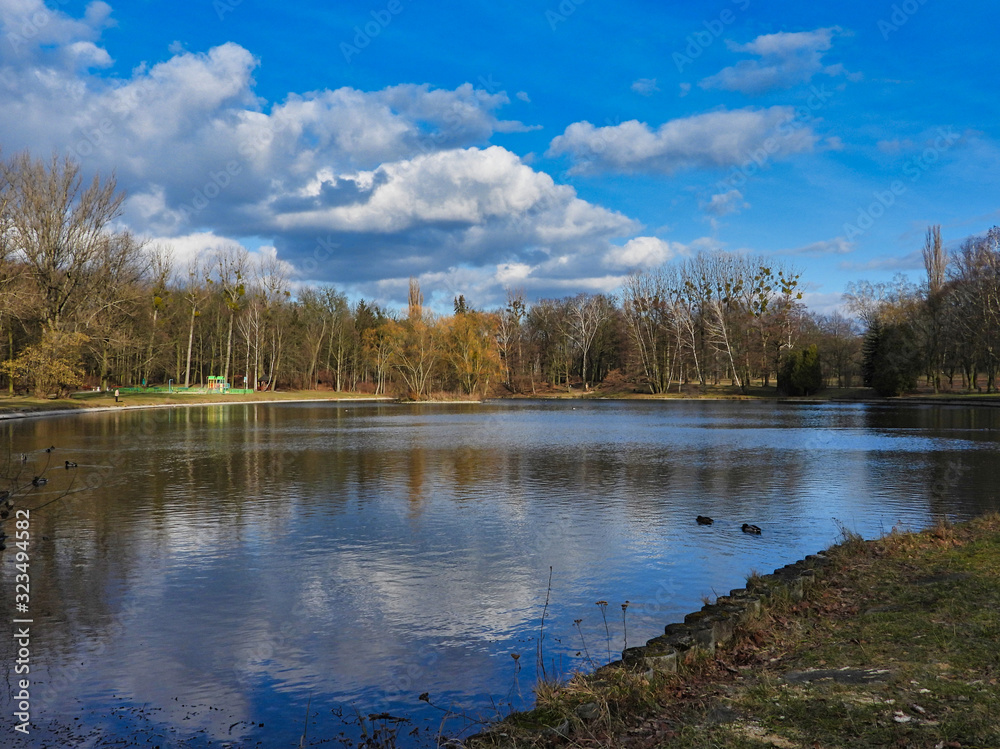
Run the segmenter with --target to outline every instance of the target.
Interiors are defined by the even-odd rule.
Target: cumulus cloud
[[[664,263],[679,255],[688,254],[688,249],[685,245],[649,236],[642,236],[631,239],[623,246],[612,247],[603,257],[603,263],[609,267],[619,269],[638,269],[655,267]]]
[[[831,49],[834,37],[844,32],[838,27],[829,27],[806,32],[782,32],[760,36],[746,44],[740,45],[727,40],[727,45],[732,51],[756,55],[758,59],[742,60],[733,66],[725,68],[718,73],[703,80],[698,84],[703,88],[736,91],[751,95],[759,95],[775,90],[785,89],[810,81],[818,72],[832,76],[849,75],[841,64],[823,65],[823,55]]]
[[[718,217],[739,213],[742,209],[750,207],[750,204],[744,200],[743,194],[738,189],[733,189],[726,192],[712,195],[709,201],[701,203],[700,208],[707,213]]]
[[[428,296],[459,292],[500,303],[503,286],[521,286],[539,295],[582,288],[609,291],[622,279],[601,262],[609,247],[637,233],[639,226],[626,216],[581,199],[570,185],[560,185],[509,150],[489,144],[493,135],[532,129],[498,114],[510,101],[504,91],[484,90],[467,83],[450,90],[409,83],[372,91],[350,87],[290,93],[273,102],[258,96],[254,77],[259,61],[252,51],[232,42],[197,51],[172,43],[162,57],[119,77],[102,69],[113,62],[101,34],[113,22],[108,4],[92,2],[81,19],[46,7],[41,0],[0,0],[3,39],[17,32],[17,52],[0,55],[0,94],[3,98],[0,137],[6,151],[63,152],[80,162],[86,174],[116,172],[119,186],[128,193],[123,220],[133,231],[172,247],[180,268],[191,258],[252,236],[256,254],[276,253],[298,283],[327,281],[376,299],[404,296],[408,276],[426,279]],[[34,31],[24,23],[42,13],[46,22]]]
[[[632,225],[624,216],[581,201],[570,186],[556,185],[550,177],[523,164],[516,155],[499,146],[452,150],[381,165],[377,170],[336,176],[329,172],[321,173],[298,193],[302,203],[293,210],[274,212],[274,221],[280,229],[392,234],[424,227],[475,227],[499,220],[507,224],[525,221],[520,229],[531,232],[533,238],[542,243],[578,240],[589,235],[619,231]],[[323,192],[338,193],[337,184],[347,184],[348,198],[330,205]]]
[[[149,236],[149,245],[155,247],[169,247],[174,261],[174,269],[179,276],[184,277],[194,261],[211,256],[215,252],[230,251],[246,247],[243,243],[229,237],[217,235],[214,231],[206,231],[177,236],[167,237]],[[267,244],[248,251],[250,262],[258,262],[265,260],[277,259],[282,270],[291,277],[297,273],[292,265],[277,258],[277,249]]]
[[[588,275],[588,258],[596,257],[612,238],[633,233],[638,226],[628,217],[581,200],[571,186],[557,185],[548,175],[534,171],[508,150],[496,146],[439,152],[381,165],[375,171],[323,175],[299,192],[293,205],[274,200],[249,208],[246,219],[265,223],[254,228],[253,234],[276,237],[282,256],[301,259],[316,258],[316,270],[321,276],[371,285],[379,279],[404,279],[440,271],[454,278],[456,269],[475,269],[499,284],[515,284],[520,274],[536,283],[570,274]],[[349,184],[350,200],[328,202],[322,195],[334,185]],[[317,247],[317,236],[337,248],[329,253]]]
[[[575,162],[571,172],[584,174],[606,172],[671,174],[682,169],[726,167],[746,161],[753,152],[770,140],[773,148],[767,150],[774,159],[814,150],[817,138],[810,126],[790,127],[796,113],[791,106],[776,106],[764,109],[747,108],[735,110],[720,110],[670,121],[653,130],[648,124],[632,120],[614,126],[597,127],[586,121],[572,124],[551,142],[548,156],[568,155]]]
[[[13,65],[72,60],[74,50],[86,49],[91,55],[90,48],[81,45],[97,41],[103,29],[116,24],[111,18],[112,9],[107,3],[98,1],[88,3],[83,19],[76,19],[61,11],[49,8],[43,0],[3,0],[0,4],[0,26],[3,30],[4,46],[4,58]]]

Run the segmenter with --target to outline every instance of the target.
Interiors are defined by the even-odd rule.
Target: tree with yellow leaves
[[[447,359],[464,392],[470,395],[486,393],[491,383],[503,374],[503,368],[497,342],[498,319],[497,315],[468,311],[446,320],[445,343]]]
[[[84,375],[81,363],[82,347],[89,339],[86,335],[55,330],[46,330],[38,344],[26,347],[15,359],[0,364],[0,371],[32,390],[37,398],[60,397],[67,395],[69,390],[77,387],[82,383]]]

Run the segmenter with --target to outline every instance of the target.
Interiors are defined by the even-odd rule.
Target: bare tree
[[[327,331],[330,320],[325,311],[321,295],[316,289],[306,288],[298,296],[298,301],[302,323],[303,342],[307,352],[308,369],[306,379],[310,388],[318,387],[317,376],[317,371],[321,349],[327,338]]]
[[[669,388],[673,367],[673,362],[670,331],[671,305],[671,291],[667,289],[663,268],[652,271],[636,272],[627,277],[623,286],[622,311],[634,346],[651,393],[663,393]]]
[[[266,319],[269,329],[269,370],[268,377],[269,387],[272,392],[276,389],[278,372],[283,360],[285,334],[285,304],[290,297],[288,274],[284,265],[274,254],[260,257],[257,267],[257,282],[261,289]]]
[[[148,254],[152,287],[152,299],[150,300],[152,309],[151,332],[147,354],[143,369],[145,381],[149,381],[154,357],[154,352],[157,335],[157,325],[161,311],[165,311],[170,293],[169,289],[170,279],[173,274],[173,260],[170,247],[162,244],[157,244],[150,248]]]
[[[76,303],[76,325],[84,328],[90,336],[90,346],[100,363],[101,384],[107,387],[111,356],[120,358],[146,337],[136,329],[142,324],[145,292],[149,289],[147,275],[150,265],[150,259],[130,233],[124,232],[102,237],[98,254],[90,271],[101,279],[102,283],[93,286],[90,293]],[[131,374],[135,375],[135,367],[130,367]]]
[[[55,156],[47,163],[25,153],[2,165],[4,179],[10,187],[8,202],[8,237],[14,249],[22,253],[28,269],[42,294],[41,318],[46,329],[55,330],[62,326],[73,305],[84,302],[107,281],[99,271],[106,260],[111,223],[120,213],[124,194],[117,191],[115,176],[110,177],[102,184],[98,176],[84,189],[79,165],[67,158],[61,160]],[[138,252],[142,245],[132,242],[128,250]]]
[[[507,289],[507,306],[497,314],[497,338],[503,367],[504,385],[512,392],[517,392],[518,389],[514,381],[514,373],[521,364],[522,360],[522,324],[526,315],[526,308],[523,290],[513,290]]]
[[[423,304],[424,300],[418,279],[412,276],[409,280],[408,301],[408,318],[411,320],[420,318],[423,313]]]
[[[941,229],[940,224],[928,227],[922,252],[923,260],[927,276],[928,289],[931,294],[938,294],[944,285],[948,260],[947,250],[943,246],[941,236]]]
[[[232,345],[233,331],[236,314],[241,310],[244,296],[246,292],[245,279],[248,271],[249,259],[248,251],[243,247],[225,246],[214,251],[214,267],[215,279],[208,280],[219,285],[224,303],[229,312],[228,330],[223,371],[223,382],[228,384],[230,366],[232,355]]]
[[[205,291],[201,282],[203,270],[197,258],[192,258],[188,265],[188,277],[183,288],[184,300],[190,308],[190,313],[188,329],[188,338],[184,380],[184,387],[189,389],[191,382],[191,365],[195,324],[196,320],[201,314],[201,309],[205,299]]]
[[[973,237],[965,241],[954,258],[951,275],[955,287],[949,295],[955,309],[951,315],[951,323],[960,342],[962,365],[966,375],[969,389],[978,388],[978,372],[980,367],[985,369],[987,377],[987,392],[993,392],[995,378],[1000,368],[1000,228],[994,227],[983,237]]]
[[[581,351],[582,357],[581,373],[585,390],[589,390],[588,371],[588,355],[601,325],[609,318],[612,304],[605,295],[595,295],[581,294],[567,301],[566,312],[564,319],[564,334]]]
[[[944,366],[943,324],[944,320],[944,291],[948,259],[948,255],[942,243],[940,224],[928,228],[922,253],[927,278],[926,301],[924,321],[925,333],[924,338],[928,380],[932,383],[935,393],[939,392],[941,387],[941,373]]]

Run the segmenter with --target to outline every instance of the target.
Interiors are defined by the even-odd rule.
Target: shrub
[[[56,397],[64,396],[70,389],[80,386],[83,380],[83,370],[80,365],[82,345],[89,340],[84,334],[55,331],[46,331],[38,344],[25,348],[15,359],[0,364],[0,371],[33,391],[34,395],[39,398]]]

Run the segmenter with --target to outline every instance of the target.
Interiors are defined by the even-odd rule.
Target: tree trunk
[[[228,378],[230,363],[232,343],[232,336],[235,313],[231,312],[229,321],[227,343],[225,359],[223,371],[223,388],[228,382]]]
[[[189,388],[190,384],[191,362],[193,341],[194,325],[196,314],[196,308],[192,307],[192,311],[189,328],[189,334],[185,372],[184,388]]]

